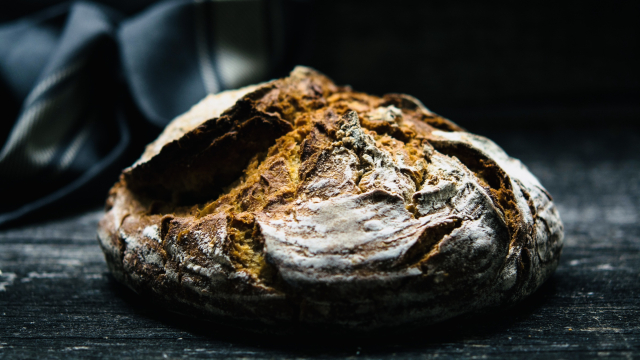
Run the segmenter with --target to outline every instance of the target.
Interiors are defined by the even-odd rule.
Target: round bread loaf
[[[264,323],[280,328],[323,328],[369,330],[390,326],[427,324],[483,308],[508,306],[534,292],[556,269],[563,242],[563,226],[550,196],[527,168],[488,139],[467,132],[450,121],[429,111],[420,101],[408,95],[390,94],[378,97],[335,85],[331,80],[309,68],[297,67],[287,78],[207,97],[171,124],[132,167],[125,169],[109,194],[105,214],[98,227],[98,237],[110,269],[116,279],[137,292],[166,304],[170,309],[236,325]]]

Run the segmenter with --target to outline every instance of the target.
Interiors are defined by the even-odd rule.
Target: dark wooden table
[[[261,358],[430,358],[475,357],[520,358],[640,358],[640,130],[625,127],[586,130],[579,127],[569,130],[497,131],[485,132],[513,156],[522,159],[554,196],[566,228],[565,245],[560,265],[553,277],[531,297],[514,308],[487,314],[466,316],[409,333],[381,335],[375,338],[336,338],[329,340],[319,336],[265,337],[168,314],[116,283],[109,274],[95,237],[95,229],[102,212],[98,209],[40,223],[0,230],[0,358],[193,358],[226,357]]]

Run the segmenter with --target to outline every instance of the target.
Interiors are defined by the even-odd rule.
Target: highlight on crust
[[[535,291],[556,269],[562,247],[563,227],[550,195],[524,166],[488,139],[468,133],[449,120],[431,112],[417,99],[403,94],[368,95],[342,87],[310,68],[298,67],[286,78],[211,96],[174,121],[133,166],[124,170],[108,196],[106,213],[99,226],[98,236],[112,274],[124,284],[181,312],[205,315],[219,322],[260,322],[282,327],[316,326],[355,330],[367,330],[409,324],[428,324],[481,308],[511,305]]]

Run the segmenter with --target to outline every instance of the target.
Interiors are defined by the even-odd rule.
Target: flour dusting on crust
[[[353,330],[370,330],[392,326],[427,324],[479,309],[513,304],[535,291],[556,269],[563,243],[563,227],[550,195],[520,161],[513,159],[489,139],[466,132],[452,122],[429,111],[420,101],[408,95],[390,94],[381,97],[360,93],[338,85],[310,68],[298,67],[286,78],[209,97],[186,114],[175,120],[132,167],[124,170],[119,182],[110,190],[106,212],[97,233],[113,276],[138,292],[164,302],[176,310],[231,323],[260,322],[293,329],[306,326]]]

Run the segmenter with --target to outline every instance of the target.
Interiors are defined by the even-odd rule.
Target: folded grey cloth
[[[82,202],[93,196],[104,197],[108,184],[116,180],[118,170],[132,159],[126,157],[132,147],[138,149],[151,139],[173,118],[188,109],[207,94],[262,81],[278,75],[278,69],[286,69],[282,16],[286,2],[249,0],[235,1],[164,1],[153,4],[138,12],[131,13],[132,6],[113,1],[100,3],[78,2],[59,4],[0,26],[0,105],[3,109],[0,130],[0,188],[5,195],[0,203],[0,226],[40,210]]]

